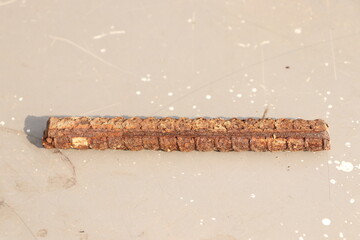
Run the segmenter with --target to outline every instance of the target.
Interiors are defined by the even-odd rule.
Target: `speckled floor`
[[[359,129],[360,113],[358,105],[360,98],[359,66],[360,62],[360,3],[356,1],[248,1],[159,1],[90,1],[0,0],[0,239],[66,239],[70,240],[167,239],[225,240],[290,239],[360,239],[360,142]],[[332,151],[313,153],[229,153],[209,152],[205,153],[101,151],[51,151],[40,147],[40,139],[48,116],[79,115],[124,116],[261,117],[266,109],[268,117],[323,118],[329,123],[332,142]]]

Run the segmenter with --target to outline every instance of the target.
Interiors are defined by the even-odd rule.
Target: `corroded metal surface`
[[[43,136],[43,146],[47,148],[73,149],[110,149],[131,150],[135,151],[144,149],[151,150],[176,151],[264,151],[318,151],[330,149],[330,141],[327,124],[323,120],[283,119],[240,119],[236,118],[228,119],[215,118],[211,119],[199,118],[194,119],[186,118],[141,118],[137,117],[129,118],[118,117],[112,118],[67,117],[63,118],[51,117]]]

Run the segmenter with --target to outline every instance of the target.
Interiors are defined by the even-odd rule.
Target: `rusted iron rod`
[[[283,119],[242,119],[234,118],[230,119],[214,118],[210,119],[202,118],[191,119],[187,118],[158,118],[150,117],[146,118],[134,117],[130,118],[116,117],[112,118],[68,117],[61,118],[55,117],[50,117],[43,138],[43,144],[44,148],[75,149],[115,149],[135,151],[145,149],[149,150],[180,151],[186,152],[195,150],[200,151],[257,151],[261,152],[268,151],[318,151],[330,149],[330,140],[328,132],[328,126],[323,120]]]

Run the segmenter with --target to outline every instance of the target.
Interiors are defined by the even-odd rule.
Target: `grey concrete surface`
[[[288,1],[282,0],[200,1],[138,1],[0,0],[0,239],[66,239],[70,240],[121,239],[225,240],[290,239],[360,239],[360,141],[359,132],[360,2],[355,0],[335,1]],[[40,147],[40,138],[48,116],[74,115],[103,116],[158,116],[261,117],[267,108],[267,117],[286,117],[311,119],[322,118],[329,123],[332,142],[332,151],[315,153],[224,153],[212,152],[206,153],[99,151],[51,151]]]

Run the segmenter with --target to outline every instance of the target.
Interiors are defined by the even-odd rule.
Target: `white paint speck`
[[[190,89],[191,89],[191,86],[190,85],[185,88]]]
[[[330,182],[330,183],[335,184],[336,182],[336,180],[335,179],[331,179]]]
[[[248,48],[252,45],[249,43],[242,43],[241,42],[237,43],[238,46],[244,48]]]
[[[328,108],[331,109],[334,107],[330,104],[329,106],[328,104]]]
[[[355,199],[353,198],[352,198],[348,201],[352,204],[355,203]]]
[[[193,105],[192,108],[195,109],[198,107],[195,105]]]
[[[136,91],[136,95],[141,95],[141,91]]]
[[[256,196],[253,192],[250,196],[250,198],[253,198],[253,200]]]
[[[23,101],[23,97],[19,97],[18,100],[19,101]]]
[[[351,162],[341,161],[341,162],[340,166],[336,166],[337,169],[342,171],[345,172],[351,172],[354,168],[353,164]]]
[[[345,145],[346,147],[351,148],[351,142],[346,142]]]
[[[3,122],[2,120],[0,123],[1,126],[4,126],[5,124],[4,120]]]
[[[127,32],[123,30],[119,30],[117,31],[110,31],[109,34],[111,35],[124,34]]]
[[[94,41],[95,40],[100,39],[106,36],[106,34],[104,33],[100,34],[97,34],[99,35],[93,36]]]
[[[212,217],[211,220],[215,221],[217,219],[214,217]]]
[[[107,33],[103,33],[93,36],[93,39],[96,40],[103,38],[109,35],[114,35],[123,34],[127,33],[123,30],[116,30],[118,31],[114,30],[116,31],[111,31]],[[112,27],[111,29],[113,29]]]
[[[233,89],[229,89],[229,92],[232,93],[235,91]]]
[[[232,26],[228,26],[228,28],[227,26],[228,30],[232,30],[233,29]]]
[[[250,90],[254,93],[258,91],[257,90],[256,88],[252,88],[252,90]]]
[[[322,220],[322,224],[326,226],[329,226],[331,224],[331,220],[328,218],[323,218]]]
[[[30,133],[31,130],[30,129],[26,129],[26,132],[29,133]]]
[[[236,95],[236,97],[241,98],[242,96],[242,94],[240,93]]]
[[[15,119],[15,117],[11,117],[11,120],[14,121]]]
[[[330,65],[328,64],[330,63],[326,62],[323,64],[327,67]]]
[[[172,106],[170,106],[169,109],[170,111],[174,111],[174,107]]]
[[[310,82],[311,78],[310,76],[308,77],[307,77],[305,81],[308,82]]]
[[[300,28],[295,28],[294,31],[294,33],[299,34],[301,34],[302,33],[302,29]]]
[[[270,43],[270,41],[269,40],[265,40],[261,42],[260,45],[265,45]]]
[[[302,240],[303,240],[305,239],[301,236],[297,239]]]
[[[352,62],[348,61],[344,61],[344,64],[350,64]]]
[[[195,201],[192,199],[189,201],[192,203]]]
[[[344,99],[343,97],[339,97],[339,98],[342,102]]]
[[[146,77],[142,77],[141,80],[141,81],[146,82],[150,82],[151,81],[150,74],[149,75],[148,73]]]
[[[167,75],[163,75],[163,79],[167,79]]]
[[[103,48],[101,49],[100,50],[101,54],[102,53],[106,52],[106,50],[107,49]]]
[[[168,92],[168,96],[173,96],[173,93],[172,92]]]
[[[329,95],[332,93],[329,91],[327,91],[326,94]]]
[[[209,100],[213,97],[210,95],[206,95],[205,98]]]
[[[344,236],[342,232],[339,232],[339,237],[341,238],[345,237]]]
[[[254,100],[251,100],[250,103],[253,104],[255,103]]]
[[[322,235],[326,238],[328,238],[328,234],[324,234]]]

